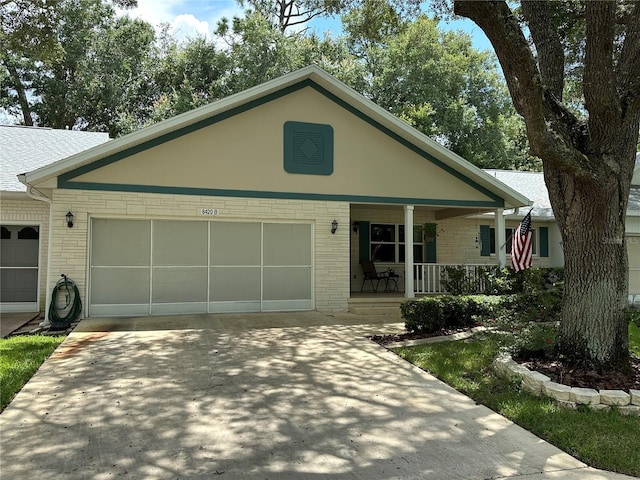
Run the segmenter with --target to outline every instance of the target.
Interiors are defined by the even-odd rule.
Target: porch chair
[[[394,282],[395,290],[397,292],[397,280],[400,276],[391,271],[387,271],[382,273],[377,272],[374,262],[370,260],[361,261],[360,263],[363,273],[363,280],[361,288],[361,292],[363,292],[364,286],[368,279],[371,283],[373,292],[376,293],[379,286],[380,281],[383,280],[385,285],[385,292],[389,292],[389,282],[390,278]],[[376,282],[374,287],[374,281]]]

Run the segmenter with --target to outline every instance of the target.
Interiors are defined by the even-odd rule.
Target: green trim
[[[470,179],[463,174],[439,160],[354,107],[308,78],[297,83],[207,118],[159,136],[155,138],[74,169],[58,176],[57,185],[60,189],[87,188],[79,186],[88,184],[70,181],[74,178],[82,175],[177,138],[214,124],[307,87],[312,88],[324,96],[428,161],[467,184],[479,192],[493,200],[493,202],[488,202],[436,203],[438,205],[477,206],[504,207],[504,199]],[[398,198],[370,197],[376,201],[383,201],[387,203],[401,203]],[[141,191],[139,190],[121,190],[126,187],[121,185],[119,189],[109,188],[104,184],[105,190],[129,191]],[[432,203],[432,201],[418,201],[413,199],[411,203],[420,204]]]
[[[425,263],[437,263],[437,224],[433,223],[428,223],[424,225],[424,243]],[[426,240],[428,236],[431,240]]]
[[[359,236],[359,262],[361,263],[364,261],[370,260],[370,221],[360,221],[359,224],[358,234]]]
[[[490,256],[491,249],[491,245],[490,226],[486,225],[480,225],[480,231],[481,253],[480,251],[481,256]]]
[[[549,236],[548,227],[538,227],[539,233],[540,253],[540,257],[549,257]],[[534,244],[535,246],[535,241]]]
[[[459,207],[502,207],[503,203],[498,204],[491,201],[478,201],[431,199],[403,197],[386,197],[337,194],[304,193],[288,192],[239,190],[164,186],[157,186],[126,184],[108,184],[84,182],[66,182],[64,186],[58,186],[62,188],[76,190],[103,191],[168,194],[229,197],[254,198],[288,199],[301,200],[340,201],[366,203],[405,204]]]

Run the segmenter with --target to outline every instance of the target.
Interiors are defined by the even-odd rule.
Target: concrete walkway
[[[295,313],[291,314],[202,316],[120,320],[84,320],[0,416],[1,440],[1,479],[215,479],[438,479],[486,479],[523,477],[527,480],[554,479],[596,480],[632,478],[594,470],[464,396],[368,340],[363,335],[401,330],[401,324],[388,324],[388,318],[370,318],[346,314]]]

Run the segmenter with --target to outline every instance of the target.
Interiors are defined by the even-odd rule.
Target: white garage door
[[[6,312],[15,311],[34,312],[38,311],[38,276],[39,254],[39,227],[24,225],[1,225],[0,231],[0,311]]]
[[[312,286],[312,237],[310,224],[271,223],[267,222],[243,222],[93,219],[91,234],[89,315],[145,315],[187,313],[249,312],[299,310],[313,309]]]

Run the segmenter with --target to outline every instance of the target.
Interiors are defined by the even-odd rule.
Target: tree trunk
[[[628,328],[625,313],[628,291],[628,262],[626,246],[624,239],[626,201],[622,209],[619,201],[620,195],[625,190],[614,177],[608,181],[570,177],[549,165],[545,165],[545,177],[562,236],[565,265],[564,301],[560,331],[560,347],[564,355],[575,364],[588,368],[623,370],[628,367]]]
[[[33,126],[33,122],[30,105],[27,98],[25,89],[23,85],[17,70],[15,66],[8,62],[4,64],[6,65],[14,84],[17,94],[23,117],[24,123],[27,126]]]

